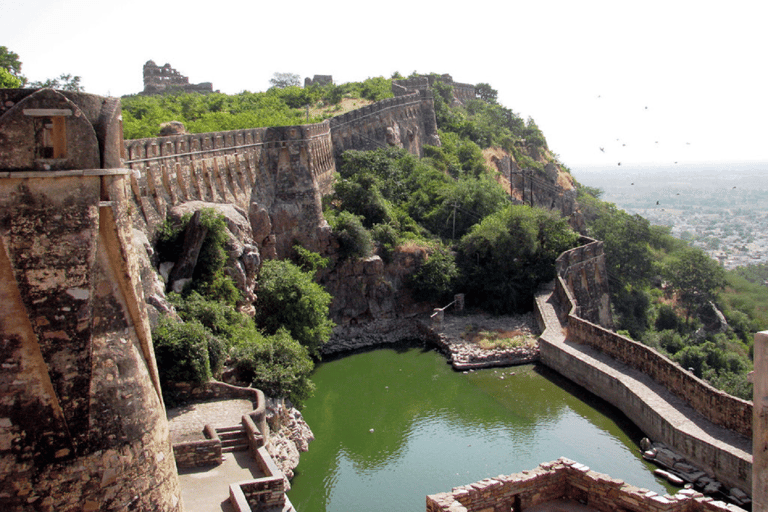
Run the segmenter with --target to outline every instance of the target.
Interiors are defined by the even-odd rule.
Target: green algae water
[[[638,445],[643,434],[616,409],[544,367],[530,365],[463,373],[454,372],[440,353],[422,348],[403,347],[363,352],[319,364],[312,378],[318,388],[302,412],[316,437],[300,461],[288,496],[298,512],[424,511],[426,496],[493,476],[515,473],[564,456],[598,471],[661,494],[675,491],[651,475],[654,467],[641,459]]]

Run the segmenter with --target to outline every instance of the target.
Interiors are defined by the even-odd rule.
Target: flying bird
[[[604,147],[601,147],[599,148],[601,152],[605,152]]]

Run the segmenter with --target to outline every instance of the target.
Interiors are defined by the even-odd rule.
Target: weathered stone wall
[[[562,458],[557,461],[540,464],[538,468],[511,475],[490,478],[465,486],[454,488],[452,492],[441,493],[427,496],[426,512],[467,512],[522,511],[534,506],[561,500],[574,500],[586,505],[593,510],[608,512],[684,512],[742,510],[688,489],[682,490],[670,498],[631,485],[603,474],[591,471],[587,466]],[[555,504],[553,510],[561,510]]]
[[[475,85],[462,83],[454,82],[450,74],[444,74],[439,76],[431,75],[398,80],[393,80],[392,87],[393,94],[397,97],[405,95],[415,90],[423,91],[430,90],[435,82],[441,82],[449,84],[453,87],[453,93],[455,101],[463,104],[470,100],[477,99]]]
[[[209,425],[206,425],[203,432],[206,439],[173,444],[173,452],[177,467],[182,468],[189,468],[215,466],[222,463],[222,442],[215,429]]]
[[[754,340],[754,364],[755,370],[753,375],[754,397],[753,423],[754,427],[753,440],[753,510],[757,511],[768,510],[768,331],[756,333]]]
[[[415,155],[422,156],[424,144],[440,145],[435,117],[432,91],[425,89],[411,91],[407,94],[383,100],[330,119],[335,157],[338,159],[345,150],[370,150],[391,146],[403,147]]]
[[[133,249],[128,210],[128,170],[112,168],[119,164],[120,116],[119,102],[84,94],[70,94],[45,89],[0,91],[5,110],[0,117],[0,145],[11,143],[15,148],[9,153],[0,147],[0,210],[0,345],[4,348],[0,384],[0,509],[10,511],[181,510],[180,493],[163,406],[147,317]],[[43,138],[40,130],[50,130]]]
[[[212,84],[207,82],[196,84],[190,84],[188,78],[173,68],[167,62],[163,67],[157,65],[151,60],[146,62],[143,68],[143,73],[144,87],[143,94],[159,94],[178,91],[208,93],[212,92]]]
[[[608,278],[603,249],[603,242],[591,239],[583,236],[580,240],[581,245],[560,255],[555,262],[557,275],[563,280],[575,303],[576,313],[578,317],[600,325],[608,329],[613,327],[611,312]]]
[[[191,201],[234,204],[249,213],[257,243],[262,253],[274,251],[281,257],[286,256],[295,239],[316,250],[328,241],[323,239],[324,220],[322,216],[321,195],[329,193],[335,168],[329,122],[320,124],[243,130],[131,140],[125,142],[129,167],[135,171],[132,176],[133,197],[137,207],[134,221],[151,239],[172,206]]]
[[[268,509],[275,507],[281,507],[285,502],[285,479],[282,473],[274,463],[266,448],[260,446],[255,453],[255,460],[264,477],[252,480],[240,482],[230,485],[230,502],[237,512],[247,512]]]

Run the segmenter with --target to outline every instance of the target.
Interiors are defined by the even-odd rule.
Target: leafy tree
[[[66,91],[79,92],[85,91],[83,87],[80,83],[82,77],[78,76],[74,76],[70,74],[61,74],[58,78],[48,79],[41,81],[34,81],[29,83],[27,87],[34,88],[52,88]]]
[[[452,292],[459,273],[454,256],[446,246],[438,245],[433,250],[410,277],[408,283],[417,300],[434,301],[441,301],[446,299]]]
[[[17,53],[10,50],[5,46],[0,46],[0,67],[18,79],[23,83],[25,81],[21,74],[21,70],[22,64]]]
[[[509,313],[527,311],[532,307],[533,295],[539,284],[553,279],[555,275],[554,260],[564,251],[575,246],[578,235],[571,230],[564,219],[550,211],[519,205],[511,205],[485,218],[460,240],[457,260],[462,273],[462,284],[467,293],[467,300],[494,313]]]
[[[287,87],[296,86],[300,86],[301,84],[299,75],[294,73],[289,73],[275,72],[272,77],[269,81],[272,86],[282,89]]]
[[[320,348],[330,337],[334,324],[328,317],[329,305],[332,297],[320,285],[313,281],[313,274],[302,270],[288,260],[266,260],[263,265],[258,280],[258,299],[255,305],[256,310],[255,321],[267,334],[276,334],[281,327],[287,329],[291,336],[307,349],[310,355],[319,357]]]
[[[347,211],[342,211],[328,220],[332,228],[337,237],[339,244],[339,250],[341,259],[345,259],[350,258],[354,259],[366,257],[372,252],[373,247],[373,243],[371,235],[365,228],[362,221],[363,217],[355,215]]]
[[[200,323],[196,321],[180,322],[168,317],[162,317],[152,332],[152,336],[159,373],[162,382],[166,383],[177,382],[187,382],[199,385],[208,381],[212,376],[208,350],[209,344],[214,344],[213,335]]]
[[[700,307],[715,299],[717,291],[725,285],[725,275],[723,270],[718,264],[699,249],[690,248],[681,252],[678,256],[665,266],[664,273],[678,294],[678,298],[686,310],[686,323],[688,323],[691,314]]]
[[[22,80],[18,78],[11,73],[7,69],[0,67],[0,88],[17,88],[22,86]]]
[[[475,90],[477,97],[489,103],[497,103],[498,91],[494,90],[488,83],[479,83],[475,86]]]
[[[271,397],[287,397],[299,410],[303,405],[305,400],[313,394],[315,387],[309,378],[315,365],[308,355],[307,348],[292,338],[285,328],[279,328],[273,336],[261,336],[255,342],[242,345],[235,352],[235,368],[240,378],[250,383]]]

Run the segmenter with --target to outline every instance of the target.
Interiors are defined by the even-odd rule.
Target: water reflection
[[[531,366],[473,372],[464,374],[453,372],[440,354],[420,349],[395,350],[381,349],[319,364],[313,379],[317,385],[316,396],[308,402],[303,412],[316,437],[308,452],[303,454],[289,496],[299,512],[332,511],[424,510],[424,496],[491,476],[517,472],[564,455],[597,470],[659,492],[667,492],[640,458],[636,445],[642,434],[617,411],[547,369]]]

